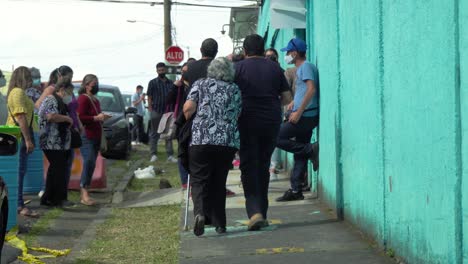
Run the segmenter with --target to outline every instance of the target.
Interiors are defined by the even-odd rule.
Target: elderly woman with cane
[[[207,77],[196,81],[193,85],[183,108],[184,115],[188,121],[194,114],[192,129],[192,138],[189,149],[189,161],[195,219],[194,234],[200,237],[204,232],[204,224],[214,226],[217,233],[226,233],[226,215],[225,211],[226,201],[226,182],[231,162],[240,144],[239,133],[237,123],[241,107],[241,96],[239,87],[233,83],[234,77],[234,71],[233,64],[225,58],[219,58],[212,61],[208,68]]]

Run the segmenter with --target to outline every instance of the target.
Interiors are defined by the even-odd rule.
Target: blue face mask
[[[0,77],[0,87],[4,87],[6,84],[6,79],[2,77],[1,79]]]
[[[32,81],[32,85],[34,86],[38,86],[41,85],[41,79],[33,79]]]

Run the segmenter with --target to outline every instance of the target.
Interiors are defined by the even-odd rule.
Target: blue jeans
[[[178,159],[178,165],[179,173],[181,181],[181,184],[187,184],[188,177],[188,173],[184,167],[183,166],[180,159]]]
[[[25,176],[28,166],[28,160],[29,154],[27,154],[26,149],[26,144],[23,136],[21,143],[19,157],[18,179],[18,199],[17,204],[19,209],[20,208],[24,207],[23,190],[23,185]],[[34,141],[34,137],[32,140]],[[33,135],[32,132],[31,135]]]
[[[83,169],[81,177],[80,186],[82,188],[87,188],[90,186],[92,177],[95,169],[97,156],[99,151],[100,145],[100,140],[93,139],[89,139],[86,137],[82,137],[82,147],[80,148],[81,154],[83,158]]]
[[[295,192],[302,192],[301,185],[303,181],[303,176],[307,169],[308,161],[312,154],[312,145],[310,142],[313,130],[318,124],[318,117],[302,117],[296,125],[289,122],[286,122],[282,124],[280,129],[277,147],[283,150],[294,154],[294,166],[290,181],[291,185],[291,189]]]

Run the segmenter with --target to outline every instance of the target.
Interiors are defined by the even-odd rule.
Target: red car
[[[3,247],[4,242],[6,233],[7,222],[8,216],[8,204],[7,191],[7,187],[3,179],[0,174],[0,254]],[[16,137],[8,134],[0,133],[0,156],[11,156],[16,154],[18,149]]]

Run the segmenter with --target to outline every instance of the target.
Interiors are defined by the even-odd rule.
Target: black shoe
[[[40,204],[41,206],[48,207],[56,207],[57,205],[57,204],[50,201],[49,200],[41,199]]]
[[[205,220],[204,216],[198,214],[195,218],[194,233],[196,236],[200,236],[204,234],[204,230]]]
[[[68,200],[65,200],[61,202],[61,207],[70,208],[68,207],[73,207],[77,204]]]
[[[226,227],[216,227],[215,230],[218,234],[221,234],[226,233]]]
[[[319,143],[317,142],[313,143],[312,144],[312,152],[310,158],[311,161],[313,165],[313,171],[317,171],[319,167]]]
[[[276,199],[277,202],[289,201],[302,200],[305,198],[301,192],[294,192],[290,189],[291,190],[286,191],[283,196]]]

